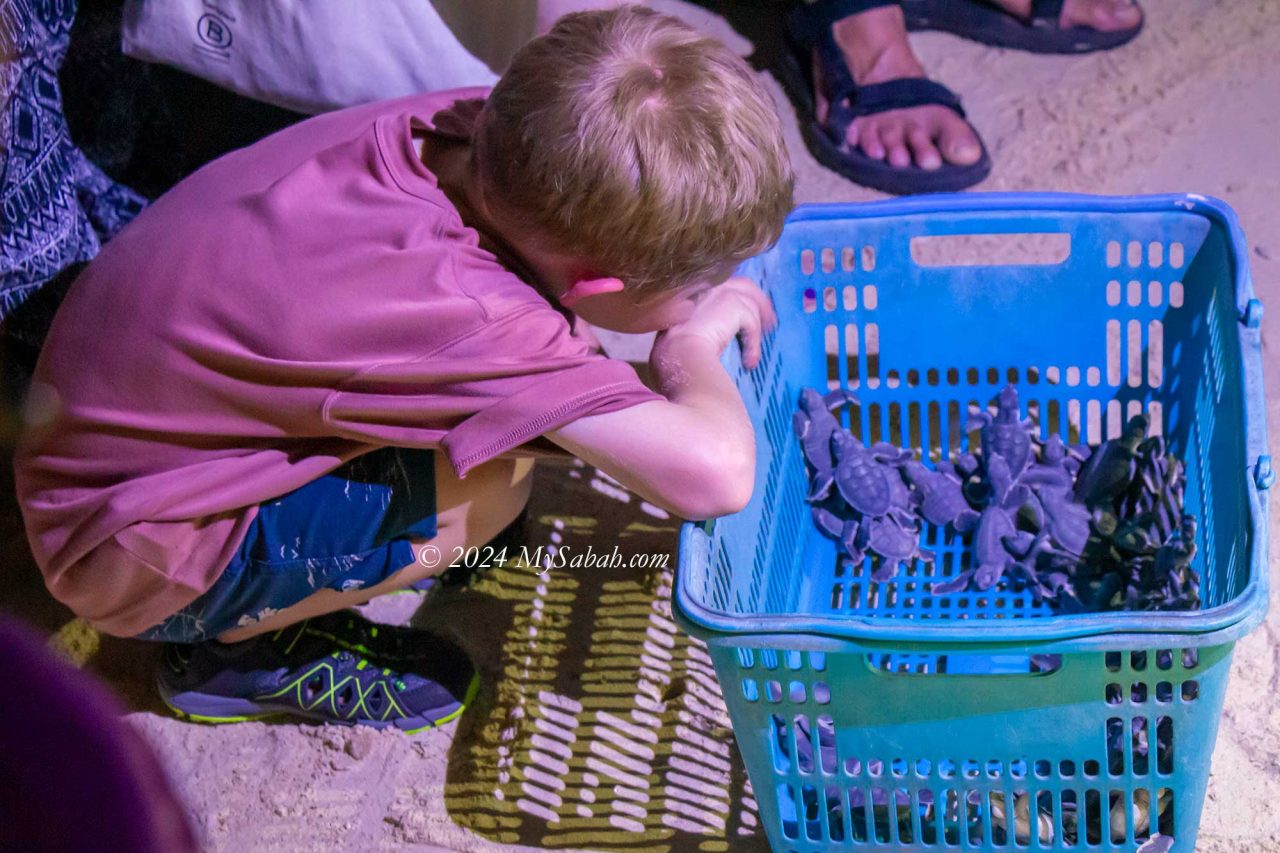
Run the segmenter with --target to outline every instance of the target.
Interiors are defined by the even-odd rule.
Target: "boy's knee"
[[[528,502],[532,484],[534,463],[532,459],[497,459],[471,470],[463,481],[456,478],[447,463],[437,463],[437,516],[438,538],[447,536],[460,539],[459,545],[483,545],[517,518]]]
[[[389,585],[403,587],[445,571],[462,550],[484,546],[518,518],[529,498],[533,476],[533,459],[498,459],[471,470],[464,481],[456,478],[447,462],[437,462],[437,535],[428,540],[412,540],[416,561],[389,580]]]

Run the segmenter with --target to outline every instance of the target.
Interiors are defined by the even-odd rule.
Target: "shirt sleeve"
[[[544,433],[587,415],[608,413],[663,397],[644,386],[630,364],[592,352],[586,344],[572,336],[566,319],[549,306],[528,307],[486,324],[440,349],[412,361],[377,364],[361,371],[328,396],[324,408],[324,423],[343,437],[376,443],[441,448],[458,475]]]

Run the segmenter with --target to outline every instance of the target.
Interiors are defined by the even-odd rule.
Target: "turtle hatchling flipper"
[[[810,490],[806,498],[808,502],[812,503],[823,500],[829,495],[834,478],[830,473],[816,475],[812,482]]]
[[[824,396],[823,400],[828,410],[833,411],[843,405],[853,403],[858,403],[859,401],[856,395],[852,392],[845,389],[835,389]]]
[[[958,514],[953,523],[955,530],[963,535],[975,529],[981,516],[978,512],[970,509],[964,510]]]
[[[878,582],[885,582],[890,580],[896,575],[901,562],[897,560],[885,559],[877,569],[871,575],[872,580]]]
[[[1030,551],[1037,541],[1036,535],[1026,531],[1018,531],[1002,538],[1002,543],[1009,552],[1014,555],[1020,557],[1025,557]]]
[[[845,521],[823,507],[815,506],[811,508],[811,514],[816,527],[830,538],[839,541],[842,537]]]
[[[985,565],[979,567],[974,573],[974,583],[976,588],[980,591],[984,591],[996,585],[1004,574],[1004,567],[997,565]]]
[[[852,560],[860,562],[864,560],[869,536],[865,525],[860,526],[858,521],[851,519],[845,522],[839,538]]]
[[[960,592],[968,588],[971,579],[974,573],[974,570],[967,570],[962,572],[950,580],[938,583],[934,583],[931,587],[931,592],[935,594],[948,594]]]

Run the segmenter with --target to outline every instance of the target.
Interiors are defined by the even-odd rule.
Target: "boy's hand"
[[[667,343],[688,335],[709,342],[718,356],[736,336],[741,340],[743,365],[749,369],[756,367],[760,357],[762,335],[776,327],[777,317],[769,298],[752,280],[742,277],[733,277],[721,284],[712,288],[699,298],[693,313],[688,320],[661,333],[655,343],[655,353],[659,353]]]

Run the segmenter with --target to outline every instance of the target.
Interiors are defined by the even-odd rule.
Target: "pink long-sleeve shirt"
[[[52,421],[29,428],[15,456],[18,493],[33,552],[52,594],[105,632],[131,636],[165,619],[210,587],[236,550],[261,502],[279,496],[378,446],[434,447],[445,453],[458,474],[570,421],[656,399],[627,364],[594,353],[571,333],[562,313],[483,249],[415,152],[410,130],[417,125],[444,136],[466,137],[482,90],[462,90],[374,103],[309,119],[203,167],[145,210],[83,271],[60,308],[35,372],[35,399],[51,401]]]

